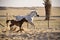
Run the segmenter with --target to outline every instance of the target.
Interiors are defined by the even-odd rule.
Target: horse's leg
[[[25,30],[21,28],[23,23],[19,25],[19,30],[17,32],[21,31],[21,32]]]
[[[21,27],[19,25],[19,30],[15,31],[17,32],[21,31]]]
[[[31,22],[29,22],[29,23],[35,27],[35,25]]]
[[[31,22],[27,22],[30,23],[33,27],[34,25],[34,29],[35,29],[35,25]]]
[[[32,22],[33,19],[30,18],[30,20],[25,19],[29,22],[27,23],[29,23],[35,27],[35,26]]]
[[[20,27],[20,30],[19,31],[21,32],[25,30]]]
[[[22,32],[21,26],[19,26],[19,30],[17,30],[17,32],[21,31]]]
[[[10,30],[12,30],[11,27],[15,25],[14,24],[10,24]]]

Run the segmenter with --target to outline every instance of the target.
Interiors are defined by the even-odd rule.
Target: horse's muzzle
[[[39,17],[39,15],[36,16]]]

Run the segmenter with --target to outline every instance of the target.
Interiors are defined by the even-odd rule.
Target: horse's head
[[[31,14],[31,16],[38,17],[39,17],[38,13],[36,11],[32,11]]]

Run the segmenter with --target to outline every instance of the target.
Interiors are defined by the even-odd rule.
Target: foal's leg
[[[10,30],[12,30],[11,27],[15,25],[14,24],[10,24]]]
[[[17,30],[17,32],[21,31],[22,33],[21,28],[19,25],[19,30]]]
[[[23,26],[21,25],[20,24],[19,29],[17,32],[19,32],[20,31],[21,32],[25,30],[21,28]]]
[[[20,30],[21,32],[25,30],[21,28]]]

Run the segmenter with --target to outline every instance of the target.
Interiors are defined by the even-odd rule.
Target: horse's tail
[[[12,20],[8,20],[7,19],[6,24],[10,21]]]

